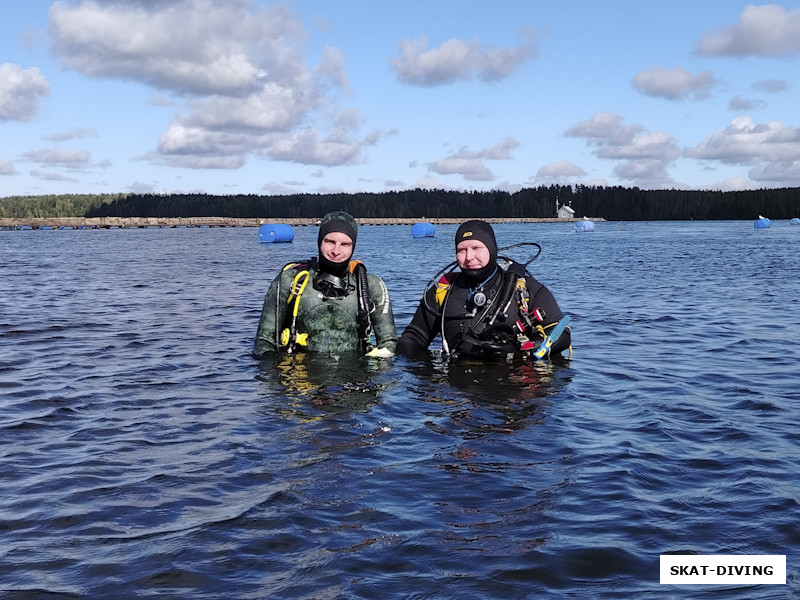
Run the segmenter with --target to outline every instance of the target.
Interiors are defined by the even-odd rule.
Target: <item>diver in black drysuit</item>
[[[437,335],[442,335],[443,352],[455,357],[490,359],[506,359],[526,356],[539,347],[564,315],[550,290],[528,273],[523,265],[513,262],[509,266],[498,264],[498,251],[493,229],[485,221],[468,221],[460,226],[456,234],[456,247],[465,240],[482,242],[489,251],[489,262],[480,268],[449,272],[427,289],[411,321],[402,333],[396,349],[397,354],[412,357],[424,355]],[[571,348],[571,332],[568,326],[553,342],[544,358],[552,358]],[[499,297],[508,291],[513,284],[515,289],[506,303]]]

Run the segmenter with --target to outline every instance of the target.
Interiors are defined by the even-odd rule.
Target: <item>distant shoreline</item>
[[[317,226],[319,218],[273,218],[185,217],[170,218],[160,217],[60,217],[14,218],[0,218],[0,228],[9,229],[17,229],[23,227],[29,227],[33,229],[48,228],[135,228],[158,227],[168,228],[189,227],[258,227],[264,224],[285,224],[293,226]],[[470,219],[466,218],[357,218],[359,225],[371,226],[394,225],[412,225],[416,223],[425,222],[436,225],[459,224]],[[602,222],[604,218],[481,218],[490,223],[571,223],[583,220]]]

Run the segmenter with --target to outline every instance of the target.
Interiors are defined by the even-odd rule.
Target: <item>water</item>
[[[568,365],[490,366],[303,356],[258,362],[249,355],[266,287],[281,265],[314,254],[316,228],[296,228],[294,244],[257,244],[256,229],[172,229],[0,232],[0,598],[400,599],[526,598],[797,598],[800,539],[798,346],[800,317],[797,295],[799,229],[777,221],[769,230],[754,230],[750,222],[600,223],[595,232],[576,234],[568,224],[498,225],[499,244],[537,240],[545,249],[531,267],[572,317],[574,354]],[[452,258],[454,226],[439,226],[433,239],[413,239],[409,227],[362,227],[356,252],[390,287],[399,331],[409,322],[425,282]],[[787,554],[787,586],[660,586],[659,555],[682,552],[706,554]]]

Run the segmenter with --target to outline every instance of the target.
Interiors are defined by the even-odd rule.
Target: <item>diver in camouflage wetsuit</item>
[[[368,356],[389,357],[394,354],[397,338],[391,303],[387,288],[379,276],[368,272],[360,261],[350,261],[357,239],[357,225],[352,216],[344,212],[338,211],[327,214],[321,221],[318,239],[319,257],[305,262],[286,265],[270,286],[265,298],[254,345],[254,354],[259,357],[268,352],[283,350],[290,352],[305,351],[333,353],[346,352],[359,352]],[[368,340],[372,332],[375,338],[374,345]]]

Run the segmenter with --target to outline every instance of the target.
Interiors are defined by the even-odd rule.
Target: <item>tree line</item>
[[[88,213],[104,204],[111,204],[118,199],[123,197],[127,194],[66,194],[62,195],[14,196],[0,198],[0,217],[7,218],[37,218],[60,217],[85,217]]]
[[[513,193],[501,191],[464,191],[419,189],[373,193],[303,194],[281,195],[139,194],[13,196],[0,199],[0,217],[219,217],[242,218],[317,218],[333,210],[343,210],[358,218],[550,218],[556,217],[556,206],[570,205],[576,217],[602,218],[611,221],[705,220],[747,220],[762,215],[772,219],[787,219],[800,216],[800,188],[761,189],[729,192],[688,190],[648,190],[615,186],[559,186],[554,185],[523,189]]]

